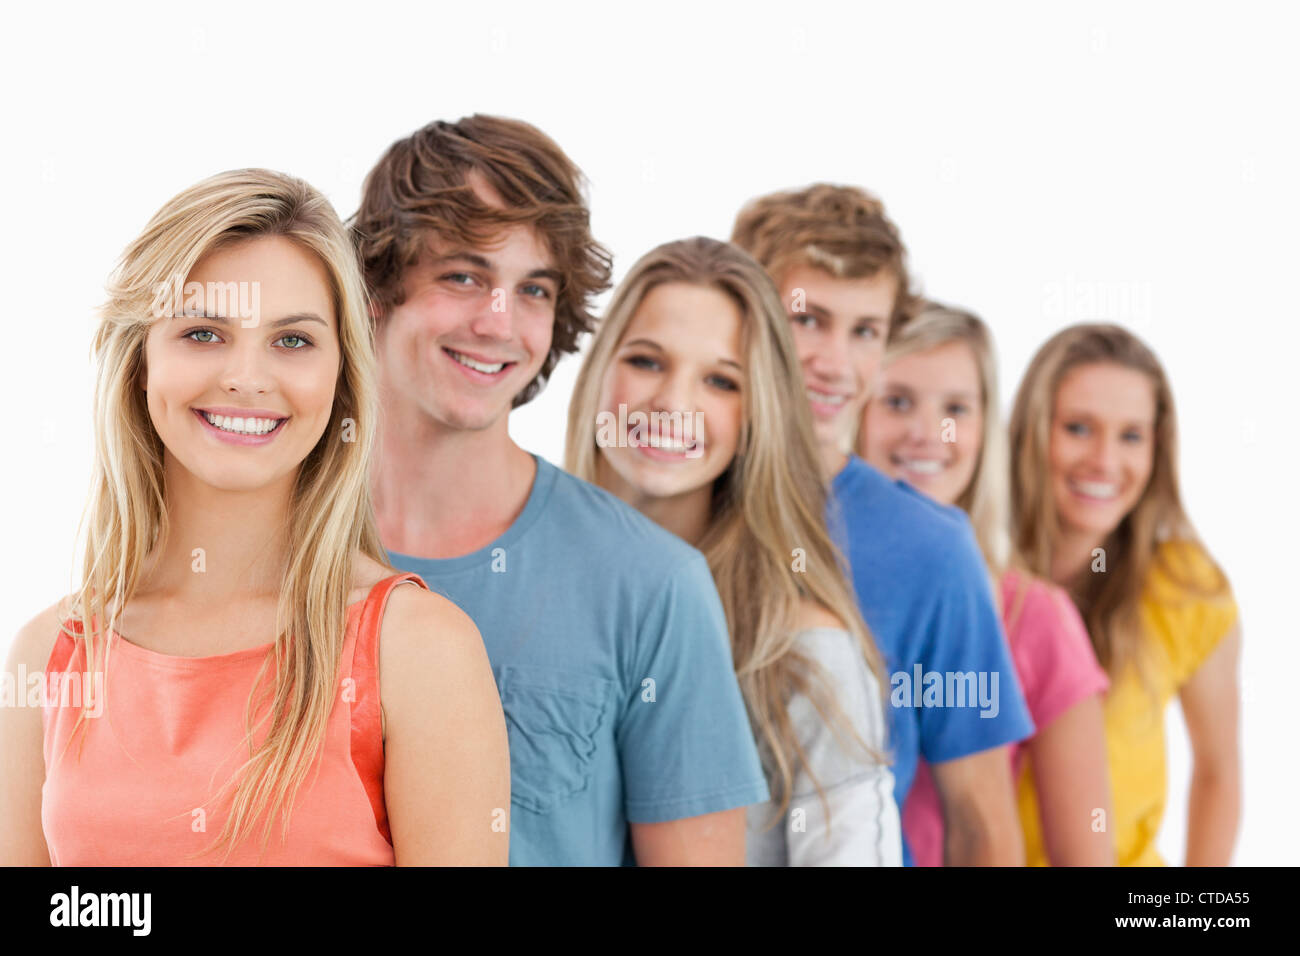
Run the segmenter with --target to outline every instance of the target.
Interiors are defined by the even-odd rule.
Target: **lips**
[[[945,461],[937,459],[914,458],[908,459],[894,456],[893,461],[896,467],[913,475],[924,477],[932,477],[941,473],[948,466]]]
[[[1118,498],[1121,486],[1116,482],[1094,481],[1087,481],[1079,479],[1070,479],[1068,485],[1075,495],[1090,501],[1103,502],[1111,502]]]
[[[806,386],[806,394],[815,417],[819,419],[828,419],[837,417],[847,405],[851,395],[844,392],[830,392]]]
[[[628,444],[646,456],[658,461],[677,462],[699,459],[703,453],[703,445],[697,441],[684,441],[658,436],[650,436],[643,438],[629,436]]]
[[[227,407],[191,409],[205,430],[223,442],[240,445],[255,445],[266,444],[282,431],[289,418],[273,411],[258,409],[242,409]]]
[[[510,360],[502,360],[487,356],[476,355],[465,352],[444,347],[443,352],[461,368],[477,380],[482,381],[494,381],[498,379],[511,369],[517,363]]]

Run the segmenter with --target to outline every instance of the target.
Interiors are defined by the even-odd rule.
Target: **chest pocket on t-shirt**
[[[507,724],[511,767],[511,797],[514,804],[537,813],[546,813],[592,785],[593,762],[602,738],[612,747],[612,735],[608,728],[612,715],[615,681],[557,669],[505,667],[497,680]]]

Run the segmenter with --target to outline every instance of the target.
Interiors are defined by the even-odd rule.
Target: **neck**
[[[224,491],[203,483],[176,461],[169,452],[164,452],[165,504],[169,529],[167,536],[152,553],[143,572],[138,594],[157,593],[192,606],[223,606],[274,595],[281,591],[288,558],[287,530],[291,496],[297,473],[290,473],[271,487],[245,491]]]
[[[669,497],[649,495],[628,483],[610,467],[603,456],[598,456],[596,484],[615,495],[663,528],[696,547],[708,531],[711,516],[712,488],[708,485]]]
[[[525,507],[536,473],[536,461],[509,438],[507,415],[486,429],[474,431],[450,428],[391,395],[386,397],[371,488],[380,537],[387,550],[420,557],[449,558],[471,553],[491,543],[509,528]]]
[[[1085,573],[1089,572],[1093,559],[1093,551],[1102,546],[1102,540],[1093,532],[1078,530],[1064,530],[1052,549],[1051,570],[1051,580],[1057,585],[1067,589]]]
[[[819,451],[824,481],[829,484],[847,464],[850,457],[837,442],[819,445]]]

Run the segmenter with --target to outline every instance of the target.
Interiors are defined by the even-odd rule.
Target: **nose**
[[[500,341],[506,341],[511,338],[513,330],[513,304],[507,289],[497,287],[471,322],[471,331],[478,337]]]
[[[695,410],[694,399],[694,379],[690,376],[677,371],[663,376],[651,400],[651,411],[691,413]]]
[[[1089,447],[1088,464],[1099,472],[1105,475],[1111,475],[1118,469],[1119,457],[1118,439],[1098,430]]]
[[[227,353],[229,358],[222,372],[220,385],[223,391],[234,394],[263,394],[270,388],[272,378],[268,365],[268,357],[255,339],[249,337]]]
[[[904,416],[904,432],[907,442],[914,444],[921,444],[933,437],[931,433],[931,424],[935,430],[941,428],[940,420],[929,415],[914,412]]]
[[[811,380],[842,381],[849,377],[851,371],[847,338],[842,339],[828,334],[821,334],[816,336],[813,344],[805,355],[804,368]]]

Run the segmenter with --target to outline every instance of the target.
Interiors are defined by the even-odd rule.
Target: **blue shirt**
[[[699,552],[613,496],[535,457],[538,471],[523,512],[500,538],[474,553],[451,559],[427,559],[389,552],[395,567],[419,574],[427,584],[462,608],[479,627],[493,668],[507,722],[511,764],[511,865],[633,865],[629,824],[668,821],[765,802],[769,795],[733,666],[725,617],[708,565]]]
[[[832,535],[847,557],[862,614],[885,661],[888,679],[891,749],[894,759],[895,797],[900,813],[915,775],[918,754],[932,765],[1024,739],[1034,732],[1000,620],[987,569],[964,511],[936,502],[902,482],[892,480],[855,456],[833,481],[827,519]],[[914,864],[904,839],[904,862]]]

